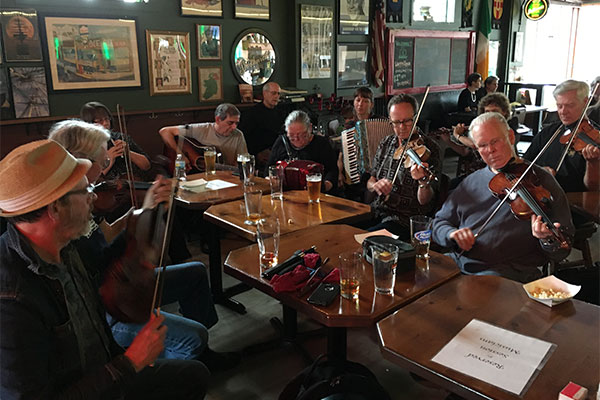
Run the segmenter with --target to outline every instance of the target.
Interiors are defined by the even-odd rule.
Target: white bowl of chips
[[[523,286],[528,296],[532,299],[550,307],[564,302],[574,297],[580,290],[581,286],[569,284],[552,275],[523,285]]]

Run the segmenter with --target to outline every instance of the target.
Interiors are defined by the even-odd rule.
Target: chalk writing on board
[[[394,89],[412,88],[413,78],[413,38],[397,38],[394,43],[394,60],[393,83]]]

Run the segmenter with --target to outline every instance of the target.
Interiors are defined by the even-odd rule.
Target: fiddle
[[[573,136],[576,138],[573,139],[571,147],[576,152],[580,152],[589,144],[594,146],[600,148],[600,135],[599,130],[594,128],[586,118],[580,122],[579,129],[576,134],[570,130],[566,130],[562,135],[559,140],[561,144],[568,144]]]
[[[423,139],[419,137],[419,138],[412,140],[407,143],[406,152],[407,157],[404,158],[403,163],[404,168],[410,169],[415,164],[424,169],[428,176],[428,181],[435,180],[437,181],[438,179],[429,168],[424,165],[423,162],[428,160],[432,152],[425,146]],[[393,157],[396,158],[398,150],[397,150]]]
[[[528,170],[526,163],[510,163],[504,167],[493,177],[489,183],[489,188],[497,197],[502,198],[507,197],[513,214],[517,218],[523,220],[530,219],[533,214],[541,216],[543,221],[547,226],[552,234],[559,242],[561,248],[566,249],[571,248],[567,239],[546,214],[550,207],[552,202],[552,197],[549,191],[540,184],[540,181],[534,170],[530,170],[528,175],[524,173]]]
[[[111,180],[103,181],[95,185],[94,191],[97,196],[94,206],[94,215],[107,218],[108,219],[120,210],[124,211],[133,206],[130,195],[130,186],[133,185],[134,193],[137,203],[142,203],[147,190],[151,187],[152,183],[148,182],[142,182],[136,181],[130,182],[126,180],[116,179],[118,180]]]

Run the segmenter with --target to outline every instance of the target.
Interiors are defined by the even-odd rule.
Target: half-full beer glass
[[[246,217],[245,224],[250,225],[256,225],[261,222],[262,198],[262,190],[249,190],[244,192],[244,198],[246,209]]]
[[[429,250],[432,231],[431,230],[432,218],[422,215],[419,215],[410,217],[411,244],[412,244],[416,251],[416,258],[425,259],[429,258]]]
[[[204,157],[206,172],[208,174],[215,174],[216,172],[216,154],[217,156],[216,148],[212,146],[208,146],[207,148],[206,146],[204,153]]]
[[[308,195],[308,199],[309,203],[320,203],[320,197],[321,185],[322,175],[319,173],[309,173],[306,178],[307,187]]]

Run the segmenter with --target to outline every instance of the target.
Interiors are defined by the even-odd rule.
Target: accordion
[[[363,173],[370,173],[372,161],[376,153],[378,146],[382,139],[395,132],[387,119],[368,119],[357,122],[354,128],[343,131],[341,135],[343,162],[344,168],[351,184],[360,183],[360,178]]]
[[[322,164],[308,160],[295,160],[291,161],[278,161],[277,165],[284,168],[284,186],[286,190],[302,190],[306,189],[306,176],[311,173],[323,173],[324,167]]]

